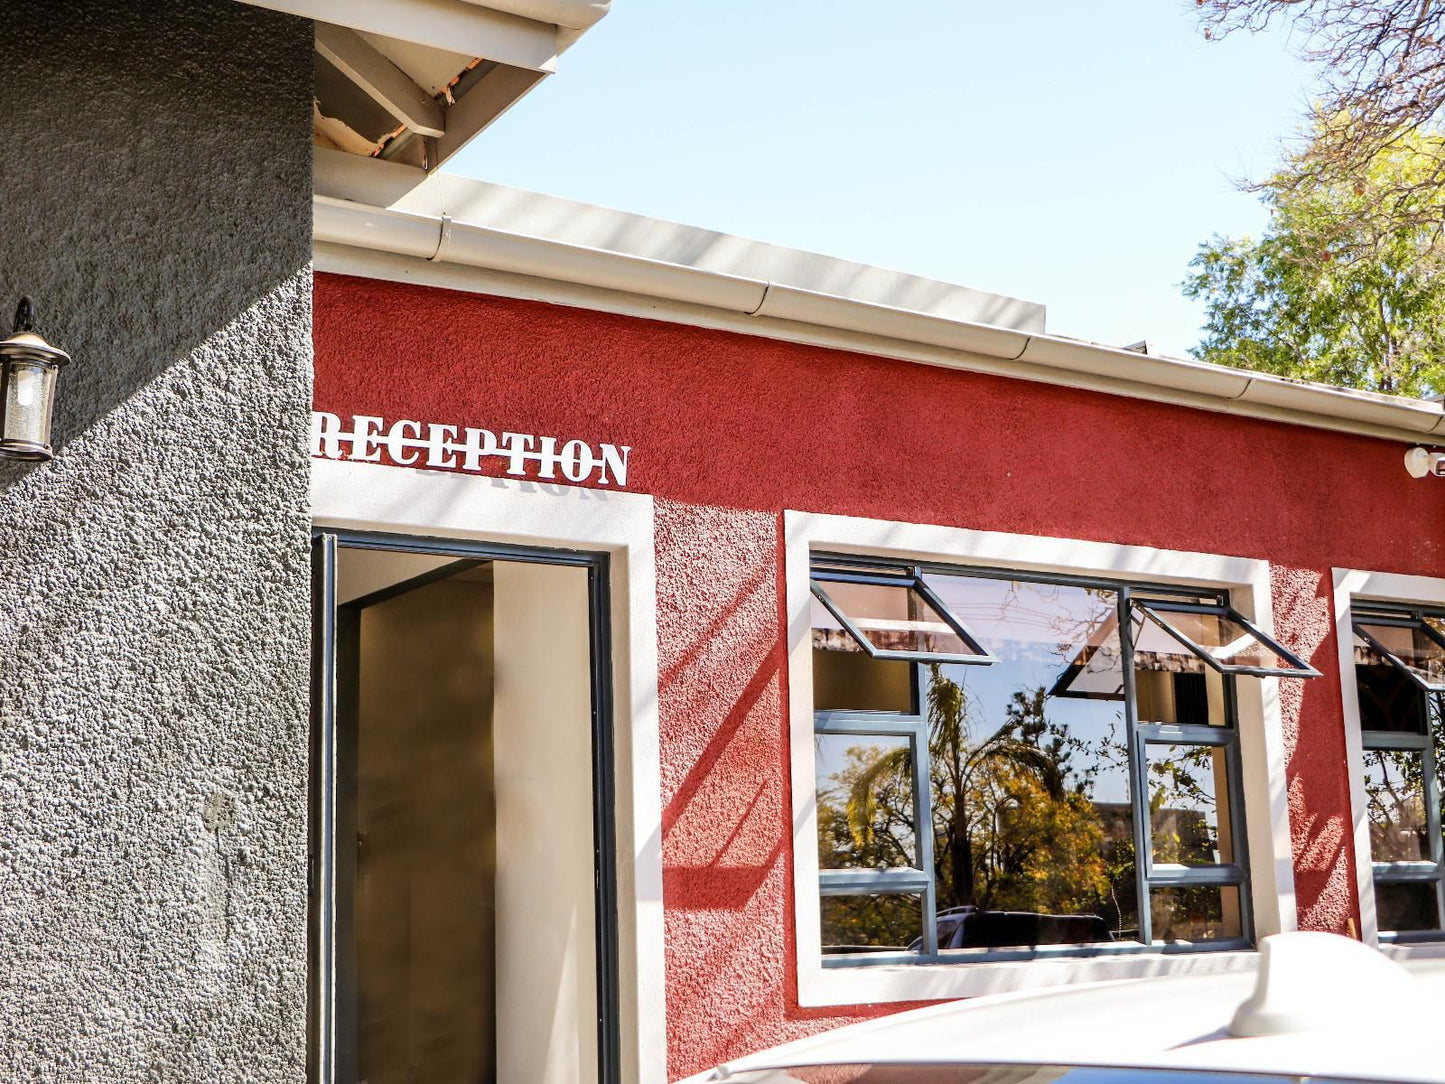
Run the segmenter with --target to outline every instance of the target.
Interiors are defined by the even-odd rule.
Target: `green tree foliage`
[[[1445,254],[1445,189],[1432,182],[1445,150],[1443,137],[1413,132],[1378,152],[1364,171],[1345,180],[1320,167],[1308,149],[1294,156],[1261,188],[1271,221],[1261,238],[1216,238],[1200,247],[1183,287],[1186,296],[1206,302],[1205,338],[1192,353],[1202,360],[1367,390],[1410,396],[1427,396],[1445,391]]]

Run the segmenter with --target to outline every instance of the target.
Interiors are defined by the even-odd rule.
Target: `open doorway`
[[[326,1084],[612,1081],[615,1077],[615,896],[613,869],[606,555],[326,531],[316,539],[316,687],[313,726],[313,1076]]]

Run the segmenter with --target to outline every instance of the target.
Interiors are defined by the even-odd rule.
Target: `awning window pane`
[[[1378,620],[1361,619],[1354,622],[1356,663],[1368,665],[1377,664],[1380,659],[1400,669],[1418,685],[1430,692],[1445,692],[1445,638],[1430,624],[1418,620],[1382,622]]]
[[[1231,610],[1226,609],[1212,610],[1176,607],[1166,603],[1151,601],[1136,603],[1136,609],[1194,653],[1197,658],[1219,672],[1301,677],[1319,676],[1306,663]]]
[[[1355,672],[1361,730],[1368,731],[1422,734],[1427,732],[1426,708],[1430,697],[1423,696],[1419,685],[1405,669],[1389,662],[1355,634]]]
[[[1078,588],[1058,588],[1055,593],[1060,610],[1065,610],[1065,616],[1050,614],[1034,638],[1060,653],[1066,664],[1048,691],[1048,696],[1075,699],[1124,701],[1124,675],[1118,631],[1117,598],[1112,592],[1086,591]],[[990,634],[987,625],[977,625],[986,637]],[[1083,605],[1067,606],[1070,601],[1078,601]]]
[[[823,650],[863,650],[877,658],[985,663],[993,661],[975,638],[951,615],[919,578],[914,577],[890,582],[864,582],[814,578],[812,585],[815,600],[822,604],[813,609],[813,647]]]
[[[1146,618],[1141,608],[1136,605],[1132,612],[1131,631],[1135,671],[1171,674],[1203,675],[1208,668],[1202,658],[1163,627]]]

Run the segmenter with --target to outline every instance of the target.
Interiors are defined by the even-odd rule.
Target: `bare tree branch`
[[[1204,36],[1216,40],[1237,32],[1256,32],[1285,21],[1305,35],[1304,57],[1322,70],[1323,86],[1310,127],[1321,134],[1307,150],[1309,164],[1323,183],[1362,181],[1378,157],[1412,132],[1438,132],[1445,123],[1445,0],[1194,0]],[[1445,186],[1445,158],[1442,154],[1427,175],[1384,196],[1386,211],[1396,218],[1413,222],[1439,221],[1410,198],[1424,188]]]

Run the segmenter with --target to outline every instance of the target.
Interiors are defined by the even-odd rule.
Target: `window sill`
[[[1403,962],[1414,959],[1445,959],[1445,934],[1441,934],[1440,939],[1430,940],[1382,940],[1378,947],[1382,953],[1394,960]]]
[[[1259,955],[1253,950],[1201,951],[1184,952],[1143,952],[1138,954],[1023,961],[935,964],[877,965],[844,968],[815,965],[799,972],[799,1005],[805,1008],[956,999],[1091,982],[1187,974],[1211,974],[1253,971]],[[1430,948],[1445,956],[1445,943],[1428,946],[1409,946],[1413,949]]]

